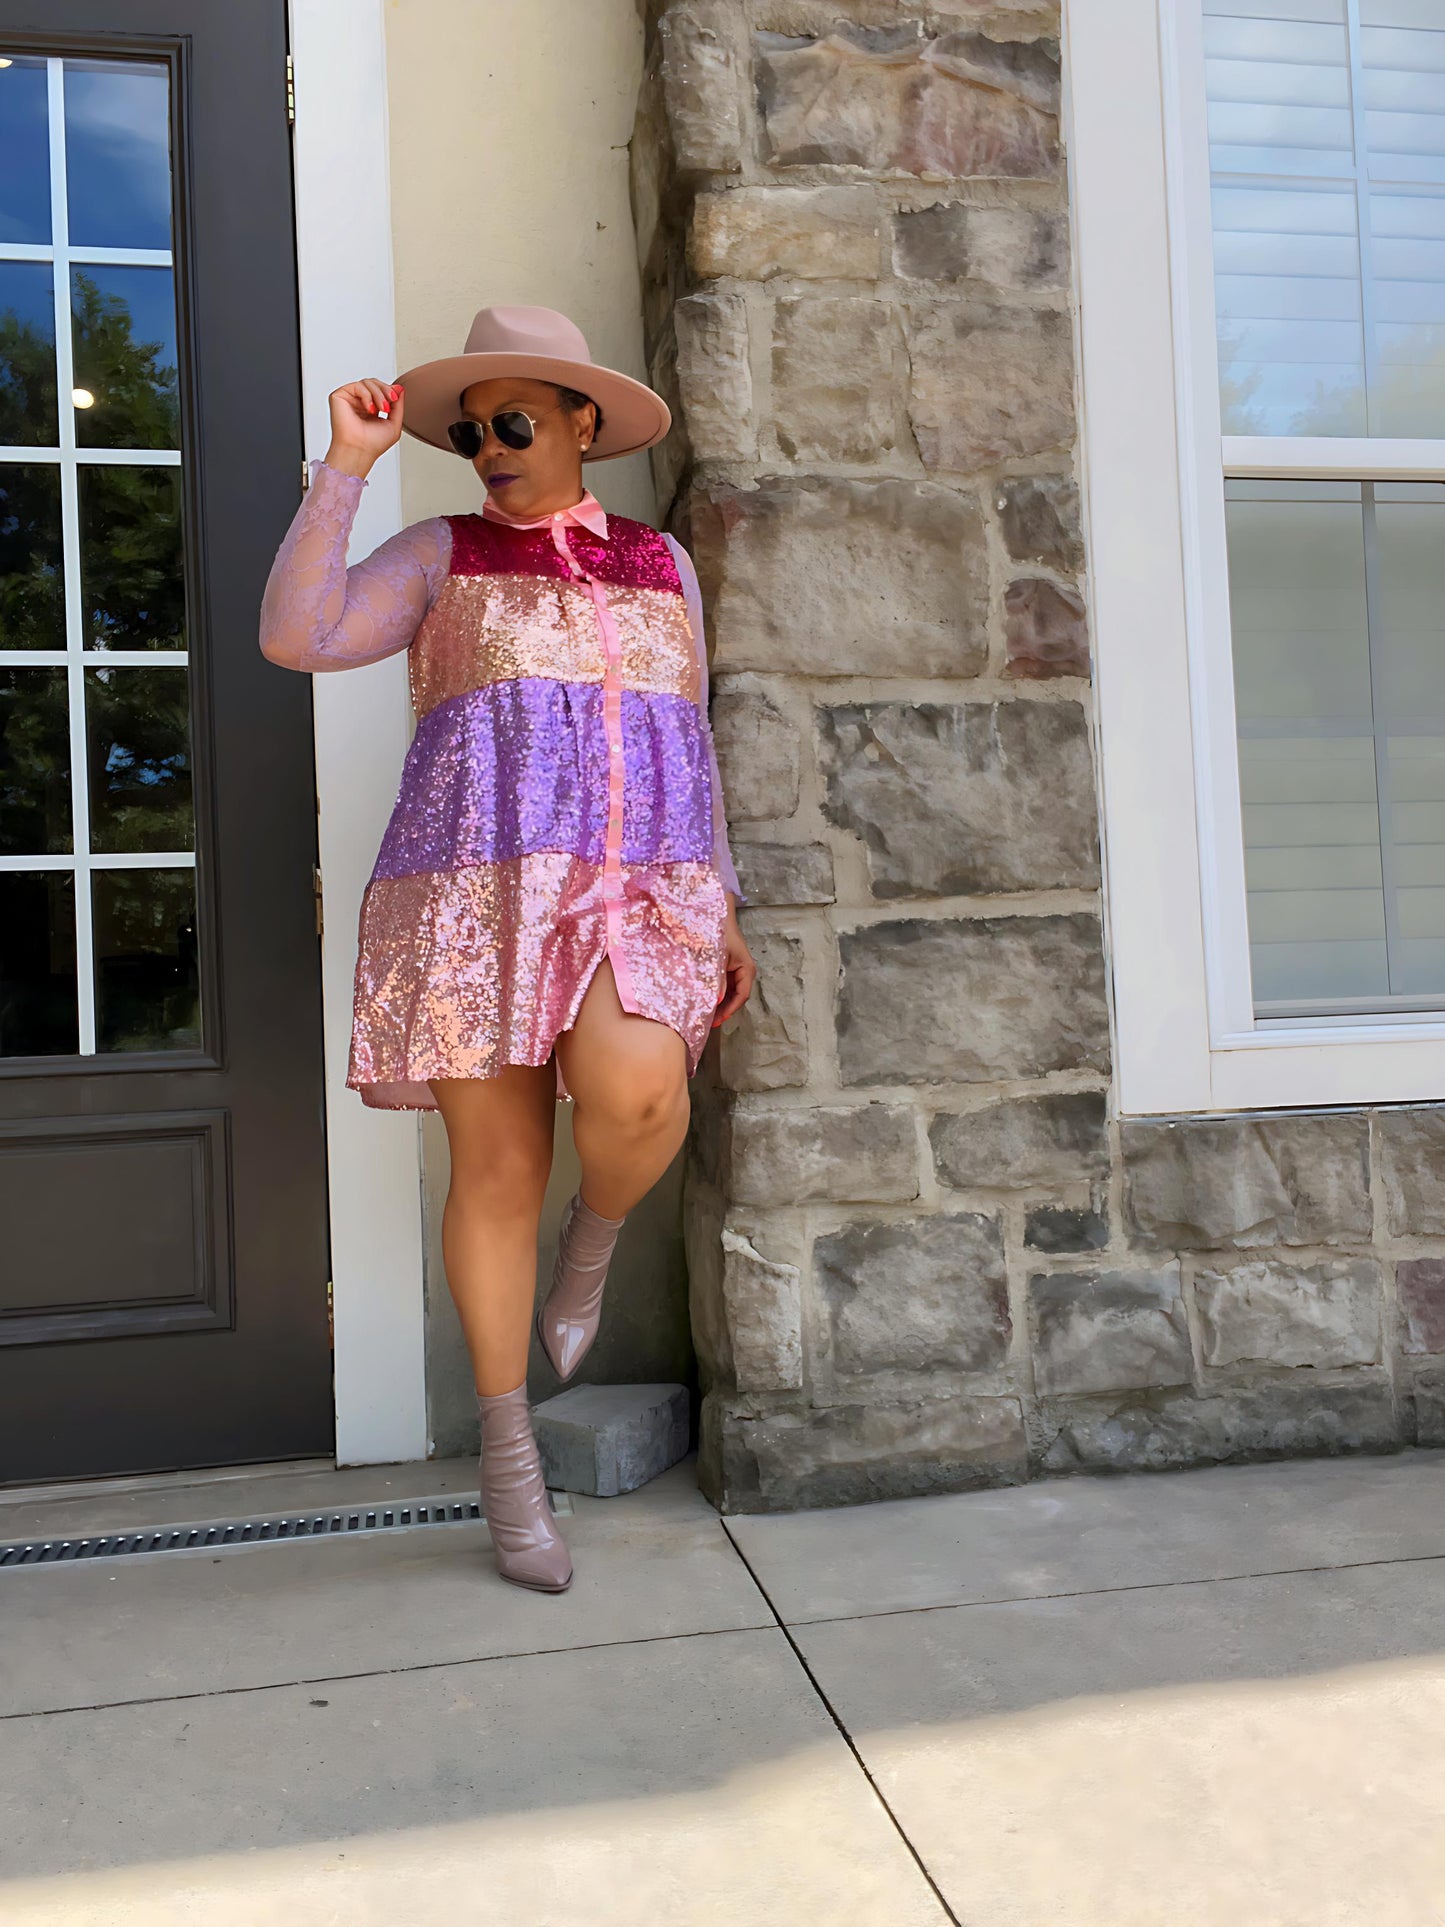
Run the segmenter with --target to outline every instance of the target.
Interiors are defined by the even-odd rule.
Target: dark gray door
[[[267,665],[256,646],[257,607],[271,555],[299,496],[301,441],[284,0],[0,0],[0,1484],[326,1453],[332,1438],[310,683]]]

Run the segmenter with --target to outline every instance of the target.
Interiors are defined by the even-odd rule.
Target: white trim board
[[[363,669],[313,677],[320,854],[325,893],[323,988],[338,1463],[353,1464],[416,1460],[427,1456],[420,1128],[416,1113],[369,1111],[344,1083],[349,1051],[358,908],[396,789],[411,727],[404,655]],[[390,246],[385,39],[381,0],[289,0],[296,97],[295,170],[304,417],[307,456],[322,455],[329,439],[328,394],[359,373],[395,373],[394,300]],[[401,525],[400,475],[394,450],[372,471],[354,527],[356,552],[367,553]]]
[[[1427,1020],[1256,1029],[1249,1003],[1233,703],[1223,531],[1223,480],[1217,395],[1201,95],[1180,84],[1199,59],[1199,0],[1065,0],[1066,112],[1078,303],[1079,391],[1118,1102],[1125,1115],[1429,1101],[1445,1097],[1445,1025]],[[1379,450],[1386,471],[1399,451]]]

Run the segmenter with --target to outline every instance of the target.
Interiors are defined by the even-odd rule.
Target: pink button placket
[[[609,759],[608,810],[605,840],[602,890],[607,932],[607,949],[621,1006],[628,1011],[636,1011],[631,972],[621,941],[623,894],[621,867],[625,773],[622,722],[621,644],[603,585],[579,564],[568,543],[565,525],[566,510],[551,517],[552,541],[574,577],[585,582],[592,598],[605,650],[606,668],[603,684],[604,724]]]

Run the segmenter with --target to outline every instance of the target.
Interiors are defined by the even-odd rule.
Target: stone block
[[[1254,1248],[1370,1241],[1372,1223],[1368,1175],[1368,1125],[1364,1115],[1289,1115],[1125,1121],[1121,1131],[1125,1176],[1125,1220],[1132,1242],[1145,1249]]]
[[[768,1260],[746,1238],[726,1227],[722,1234],[724,1308],[731,1336],[735,1376],[740,1393],[780,1392],[802,1387],[801,1282],[797,1267]]]
[[[832,852],[824,845],[737,843],[732,845],[735,864],[744,896],[754,905],[803,905],[831,903],[835,898]]]
[[[1423,1448],[1445,1447],[1445,1371],[1434,1370],[1416,1375],[1413,1388],[1413,1397],[1416,1425],[1416,1443]]]
[[[799,796],[800,752],[798,734],[790,719],[764,694],[745,688],[727,687],[714,689],[710,709],[711,727],[729,824],[787,818],[796,811]]]
[[[1087,617],[1084,601],[1077,592],[1044,579],[1021,579],[1009,584],[1004,599],[1006,654],[1005,675],[1014,679],[1041,680],[1062,677],[1087,677],[1091,671]]]
[[[675,0],[660,17],[662,85],[675,165],[683,173],[698,171],[737,172],[743,160],[743,108],[748,89],[747,62],[739,12],[731,0]]]
[[[742,188],[699,194],[693,205],[689,243],[691,272],[703,279],[727,276],[759,281],[778,276],[802,279],[876,279],[879,269],[880,232],[876,193],[871,187],[840,185],[805,188],[778,187]]]
[[[1041,476],[1001,479],[994,500],[1005,545],[1010,557],[1017,561],[1047,566],[1069,575],[1083,570],[1085,559],[1078,490],[1071,476]]]
[[[873,924],[839,934],[841,978],[838,996],[838,1045],[841,1081],[849,1085],[988,1081],[1039,1076],[1062,1070],[1104,1071],[1110,1058],[1100,927],[1094,916],[1077,914],[1045,917],[909,920]]]
[[[1058,114],[1058,45],[1047,41],[1003,41],[968,32],[926,36],[915,22],[878,29],[842,24],[825,36],[756,35],[756,66],[769,160],[773,165],[855,164],[876,173],[913,175],[925,178],[1050,178],[1059,171]]]
[[[583,1385],[571,1387],[533,1407],[533,1423],[546,1483],[556,1489],[602,1497],[633,1491],[684,1457],[690,1446],[689,1394],[683,1384]]]
[[[1026,1214],[1024,1240],[1026,1247],[1039,1252],[1052,1254],[1081,1253],[1101,1249],[1108,1244],[1109,1228],[1106,1215],[1098,1209],[1052,1206],[1033,1208]]]
[[[948,487],[908,480],[777,479],[750,490],[716,489],[693,496],[694,557],[711,606],[711,626],[719,670],[754,669],[777,674],[954,677],[977,674],[986,664],[987,568],[981,512],[971,499]]]
[[[1258,1363],[1290,1367],[1329,1367],[1376,1363],[1379,1358],[1381,1293],[1378,1266],[1363,1258],[1296,1267],[1272,1259],[1223,1270],[1203,1270],[1195,1276],[1195,1298],[1199,1313],[1205,1365],[1220,1367]]]
[[[1082,1180],[1101,1180],[1108,1172],[1109,1157],[1106,1130],[1106,1098],[1103,1092],[1049,1093],[1036,1097],[1006,1100],[963,1113],[941,1113],[933,1119],[929,1134],[939,1180],[956,1188],[1055,1188]]]
[[[718,1443],[699,1469],[709,1496],[726,1512],[784,1511],[902,1498],[1017,1483],[1027,1475],[1027,1453],[1021,1413],[1017,1399],[952,1396],[942,1398],[878,1401],[757,1417],[731,1412],[722,1400],[713,1400],[708,1426]]]
[[[1071,323],[1067,314],[940,301],[910,303],[906,331],[910,368],[909,415],[921,459],[927,469],[966,473],[1068,447],[1075,436]]]
[[[826,816],[864,841],[872,891],[879,898],[988,894],[1051,888],[1096,888],[1099,881],[1098,815],[1086,714],[1077,703],[1016,701],[999,704],[877,703],[818,707],[816,714]]]
[[[1425,1258],[1402,1262],[1396,1266],[1397,1294],[1403,1330],[1403,1350],[1409,1354],[1445,1354],[1445,1259]]]
[[[731,1120],[731,1176],[726,1188],[731,1201],[740,1206],[772,1207],[819,1202],[903,1202],[918,1196],[918,1154],[914,1113],[907,1107],[874,1103],[850,1107],[824,1106],[772,1110],[738,1109]]]
[[[1207,1392],[1165,1392],[1143,1397],[1091,1401],[1077,1407],[1049,1406],[1042,1415],[1046,1426],[1058,1429],[1041,1462],[1044,1471],[1097,1470],[1160,1470],[1197,1464],[1394,1450],[1403,1442],[1387,1377],[1361,1373],[1346,1383],[1331,1383],[1306,1374]]]
[[[1378,1114],[1388,1226],[1392,1236],[1445,1236],[1445,1107],[1398,1110],[1384,1110]]]
[[[753,930],[750,918],[746,936],[759,972],[750,1000],[720,1031],[719,1062],[721,1080],[731,1091],[756,1092],[804,1086],[809,1075],[804,995],[804,947],[800,938],[787,933]]]
[[[980,207],[957,203],[939,203],[926,208],[902,211],[894,217],[893,269],[900,278],[935,282],[976,281],[994,287],[1022,291],[1062,289],[1068,281],[1068,226],[1063,214],[1016,207]]]
[[[1063,1272],[1034,1275],[1028,1280],[1028,1304],[1036,1385],[1041,1395],[1096,1393],[1186,1384],[1192,1379],[1192,1352],[1177,1263],[1150,1271]]]
[[[921,1372],[942,1368],[972,1372],[994,1371],[1006,1363],[1011,1326],[1001,1227],[997,1218],[975,1214],[925,1216],[901,1222],[858,1221],[815,1241],[814,1280],[830,1324],[833,1366],[841,1374],[863,1374],[886,1370]]]
[[[748,459],[756,450],[746,304],[741,294],[724,292],[688,295],[677,302],[674,311],[677,383],[689,441],[695,455],[702,460]]]
[[[775,304],[772,364],[771,419],[779,450],[787,457],[802,461],[871,462],[895,447],[898,412],[896,395],[899,349],[896,309],[872,298],[782,298]]]

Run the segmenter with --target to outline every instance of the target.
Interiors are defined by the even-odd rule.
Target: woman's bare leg
[[[582,1169],[581,1195],[592,1210],[606,1218],[621,1219],[660,1179],[683,1142],[689,1119],[686,1049],[679,1035],[667,1026],[622,1010],[610,963],[604,958],[589,986],[573,1028],[558,1037],[556,1048],[566,1086],[574,1101],[574,1139]]]
[[[508,1066],[495,1077],[483,1079],[437,1079],[430,1081],[447,1128],[451,1157],[451,1182],[443,1220],[443,1250],[447,1278],[465,1336],[478,1392],[488,1397],[512,1390],[525,1380],[536,1277],[538,1223],[552,1161],[556,1084],[551,1063],[544,1067]]]

